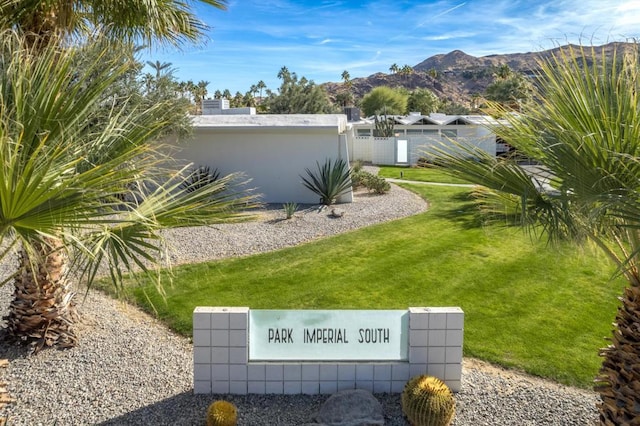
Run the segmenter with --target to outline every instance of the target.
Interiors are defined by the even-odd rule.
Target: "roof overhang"
[[[347,117],[343,114],[263,114],[259,115],[203,115],[193,116],[192,122],[195,129],[228,130],[244,130],[248,131],[255,130],[265,131],[270,130],[293,130],[314,129],[317,131],[334,131],[337,133],[344,133],[347,128]]]

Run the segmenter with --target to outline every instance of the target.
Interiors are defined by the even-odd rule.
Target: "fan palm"
[[[618,51],[611,61],[593,48],[564,48],[554,57],[542,63],[535,96],[539,103],[525,104],[518,115],[494,105],[503,118],[503,124],[493,127],[493,131],[536,164],[537,174],[513,159],[494,158],[470,147],[458,144],[456,150],[439,149],[433,160],[449,172],[481,185],[477,192],[481,205],[491,212],[509,205],[529,230],[542,231],[552,239],[569,238],[578,241],[592,241],[612,259],[628,282],[615,321],[615,329],[609,346],[601,350],[604,361],[595,385],[602,399],[599,408],[601,423],[608,425],[635,424],[640,416],[640,278],[638,267],[640,260],[640,106],[640,68],[636,50]]]
[[[125,1],[75,0],[71,1],[59,0],[0,0],[0,29],[15,28],[26,35],[29,43],[45,41],[57,36],[75,36],[89,33],[96,29],[109,38],[115,40],[125,40],[150,44],[157,41],[178,45],[185,41],[195,42],[203,36],[208,27],[193,14],[189,3],[175,0],[133,0]],[[200,0],[200,2],[221,9],[225,8],[225,0]]]
[[[104,95],[115,81],[128,71],[127,61],[116,60],[112,50],[103,44],[88,44],[85,48],[63,49],[54,44],[33,48],[26,45],[21,37],[6,31],[1,34],[0,101],[0,260],[9,261],[16,248],[20,253],[19,271],[13,278],[15,290],[7,321],[8,333],[22,341],[36,342],[38,348],[47,345],[71,346],[77,341],[72,327],[75,318],[71,276],[91,284],[98,273],[109,274],[117,285],[122,282],[122,272],[136,270],[156,277],[159,288],[163,285],[155,272],[165,258],[161,231],[166,228],[207,224],[242,219],[241,208],[253,205],[252,198],[240,189],[237,175],[227,176],[188,192],[181,189],[191,172],[178,167],[163,154],[164,147],[153,141],[164,135],[174,119],[167,103],[161,101],[151,106],[111,102]],[[75,66],[83,58],[84,73],[77,73]],[[103,109],[110,109],[106,119]]]

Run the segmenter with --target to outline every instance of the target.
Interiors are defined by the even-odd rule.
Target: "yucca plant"
[[[35,349],[50,345],[71,346],[77,343],[73,328],[75,317],[71,276],[78,277],[89,286],[102,266],[118,286],[124,271],[138,270],[153,277],[161,291],[159,268],[167,258],[161,232],[165,228],[202,225],[241,219],[241,209],[253,205],[253,198],[236,185],[237,176],[228,176],[189,192],[179,189],[189,177],[188,169],[179,167],[163,153],[170,151],[157,142],[172,122],[172,110],[162,101],[146,107],[129,99],[111,103],[105,96],[111,84],[129,70],[130,64],[114,55],[112,47],[87,40],[87,44],[69,50],[52,43],[32,48],[12,31],[0,33],[0,202],[0,261],[14,255],[14,248],[20,251],[20,270],[11,277],[16,289],[6,318],[8,334],[20,341],[36,343]],[[81,58],[93,58],[79,74],[75,66]],[[132,198],[121,196],[128,191],[135,191]]]
[[[492,106],[504,119],[504,124],[492,127],[494,132],[524,156],[534,161],[550,178],[548,183],[533,175],[514,159],[494,158],[479,150],[458,144],[458,151],[442,149],[434,160],[444,170],[485,187],[481,200],[486,209],[494,213],[502,211],[518,212],[521,223],[537,234],[540,230],[551,239],[571,239],[577,242],[590,240],[611,259],[628,282],[614,323],[615,329],[609,345],[599,353],[605,358],[595,385],[602,399],[599,408],[601,425],[635,424],[640,416],[640,327],[640,134],[640,67],[638,59],[638,45],[634,44],[630,50],[617,52],[611,60],[594,48],[562,48],[550,59],[540,63],[541,70],[534,99],[538,102],[523,104],[520,113],[515,114],[497,105]]]
[[[306,168],[307,177],[301,176],[304,186],[320,196],[320,204],[329,206],[334,203],[339,196],[347,192],[351,187],[351,182],[350,171],[348,163],[342,159],[338,159],[333,162],[328,158],[322,166],[316,161],[317,167],[317,171],[314,172]]]
[[[291,219],[297,210],[298,208],[298,204],[293,202],[291,202],[283,204],[283,209],[285,213],[286,219]]]

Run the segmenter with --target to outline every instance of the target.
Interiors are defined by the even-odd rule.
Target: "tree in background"
[[[262,101],[263,95],[263,90],[267,87],[264,81],[262,80],[260,80],[257,84],[256,86],[259,91],[260,101]]]
[[[519,109],[520,104],[531,100],[533,87],[526,77],[520,73],[514,72],[505,64],[498,68],[495,74],[496,80],[486,88],[485,95],[485,99],[496,102],[514,109]]]
[[[264,103],[269,114],[314,114],[331,113],[336,112],[336,109],[331,103],[325,90],[321,87],[303,77],[299,79],[295,72],[291,73],[285,65],[278,73],[278,77],[282,82],[277,94],[271,91]]]
[[[419,112],[424,115],[428,115],[433,112],[438,112],[441,103],[438,97],[434,93],[427,89],[420,88],[410,92],[407,103],[407,110],[410,112]]]
[[[400,67],[395,63],[390,66],[389,71],[393,74],[397,73],[400,69]]]
[[[399,70],[399,72],[403,77],[405,80],[414,73],[414,69],[410,65],[406,64]]]
[[[406,91],[402,91],[385,86],[380,86],[373,89],[363,97],[360,105],[365,116],[370,116],[378,114],[379,111],[386,110],[387,114],[394,115],[402,115],[406,113],[407,109],[408,96]]]
[[[444,99],[446,100],[441,101],[439,108],[439,112],[449,115],[462,115],[469,114],[470,112],[469,108],[461,104],[454,101]]]
[[[196,106],[196,114],[202,114],[203,106],[203,102],[208,92],[207,87],[210,83],[207,81],[201,80],[193,87],[192,92],[194,98],[194,102]]]
[[[341,106],[345,107],[353,104],[354,98],[352,93],[352,89],[353,83],[350,76],[349,72],[345,69],[341,75],[343,82],[344,89],[336,95],[336,100]]]
[[[160,80],[161,75],[169,73],[170,75],[175,71],[171,68],[172,64],[171,62],[161,62],[157,59],[155,62],[151,61],[147,61],[147,65],[149,65],[155,72],[155,78]]]
[[[602,400],[598,407],[601,425],[628,425],[637,423],[640,404],[640,327],[640,163],[640,68],[637,50],[617,51],[613,61],[602,61],[606,54],[592,49],[565,47],[540,65],[541,69],[534,95],[540,101],[523,104],[519,113],[499,104],[492,105],[505,120],[505,124],[492,127],[493,131],[522,155],[531,159],[549,176],[548,181],[524,168],[512,158],[500,159],[464,145],[458,145],[460,150],[442,150],[434,160],[444,170],[484,187],[477,195],[485,211],[495,214],[515,211],[521,224],[528,226],[533,234],[544,233],[550,240],[569,239],[581,243],[590,241],[610,258],[627,281],[613,326],[615,327],[608,346],[600,351],[603,363],[595,384]]]

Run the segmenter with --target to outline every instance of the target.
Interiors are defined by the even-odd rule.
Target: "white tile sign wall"
[[[375,393],[390,392],[399,393],[411,377],[426,374],[440,378],[456,393],[461,387],[464,312],[458,307],[412,307],[405,311],[314,311],[254,311],[246,307],[196,307],[193,314],[193,334],[194,394],[329,394],[346,389],[364,389]],[[265,345],[281,347],[273,351],[265,350]],[[314,349],[307,352],[305,345]]]

